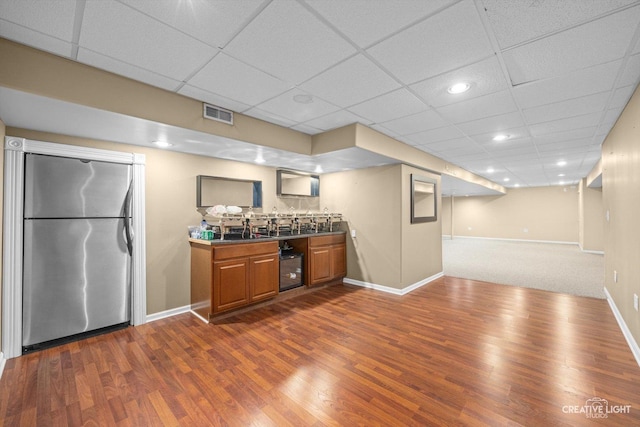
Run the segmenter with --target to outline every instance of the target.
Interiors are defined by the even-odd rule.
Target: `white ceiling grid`
[[[375,0],[81,0],[1,0],[0,5],[0,36],[175,92],[313,135],[356,121],[505,186],[540,186],[574,183],[587,174],[599,158],[600,146],[638,84],[640,73],[640,0]],[[362,162],[356,162],[352,153],[335,155],[336,165],[348,157],[349,165],[363,167],[388,161],[358,152]],[[460,95],[450,95],[446,89],[458,81],[469,81],[472,89]],[[238,143],[238,154],[225,141],[228,158],[248,159],[247,146]],[[175,150],[191,151],[184,141],[172,141]],[[509,140],[497,142],[492,139],[498,132],[510,135]],[[324,156],[325,165],[331,163],[331,156]],[[562,159],[567,166],[556,165]]]

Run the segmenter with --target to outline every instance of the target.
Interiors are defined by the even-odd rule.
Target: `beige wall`
[[[582,250],[600,252],[604,251],[604,221],[602,188],[589,188],[587,185],[587,177],[581,180],[579,187],[579,244]]]
[[[52,134],[48,134],[9,127],[6,134],[36,140],[53,142],[119,151],[142,153],[146,156],[146,225],[147,269],[147,313],[151,314],[190,304],[190,252],[187,237],[187,225],[198,225],[202,217],[196,210],[196,176],[200,174],[262,181],[263,189],[263,205],[270,208],[277,204],[276,198],[275,169],[266,167],[206,157],[184,154],[158,149],[77,138]]]
[[[545,241],[569,242],[578,243],[578,186],[562,186],[555,187],[512,188],[503,196],[490,196],[456,197],[453,202],[453,230],[455,236],[480,237]],[[442,233],[449,234],[451,220],[445,220]]]
[[[393,165],[322,175],[321,187],[330,191],[321,190],[320,205],[342,212],[347,223],[349,231],[355,230],[356,238],[347,238],[347,276],[351,279],[392,288],[401,289],[434,275],[442,272],[442,257],[440,221],[421,224],[410,224],[410,173],[416,173],[437,179],[439,184],[439,176],[419,169],[404,165]]]
[[[0,152],[0,189],[4,189],[4,148]],[[3,277],[2,273],[3,259],[3,248],[0,243],[0,290],[3,290],[2,283]],[[2,143],[2,147],[4,147],[4,139],[6,135],[6,130],[4,122],[0,119],[0,140]],[[2,195],[0,206],[0,224],[3,224],[3,217],[4,207],[3,209],[4,199]],[[0,343],[2,343],[2,316],[0,315]],[[0,242],[4,241],[3,240],[3,231],[4,227],[0,225]],[[2,292],[0,292],[0,313],[3,311],[1,309],[2,305]]]
[[[640,224],[638,220],[640,216],[640,143],[640,91],[637,89],[603,144],[602,154],[603,174],[603,210],[609,213],[609,221],[604,221],[605,279],[605,286],[636,342],[640,344],[640,313],[633,308],[634,294],[640,295]],[[618,271],[618,283],[613,283],[614,271]]]

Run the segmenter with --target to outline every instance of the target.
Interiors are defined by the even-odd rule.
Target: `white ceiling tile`
[[[584,115],[542,123],[536,124],[530,126],[531,134],[536,137],[542,135],[558,132],[569,131],[578,128],[586,128],[596,126],[600,122],[601,113],[593,113]]]
[[[316,97],[315,96],[312,103],[297,103],[293,98],[297,95],[309,95],[297,88],[284,93],[257,106],[260,110],[272,113],[289,119],[297,123],[306,122],[338,110],[339,108]]]
[[[136,80],[141,81],[166,90],[173,91],[177,89],[183,82],[158,74],[150,70],[144,69],[97,53],[83,48],[79,48],[77,58],[79,62]]]
[[[622,61],[615,61],[577,71],[563,76],[530,83],[519,85],[513,88],[514,95],[518,104],[521,108],[529,108],[561,101],[579,96],[583,96],[595,93],[607,91],[612,89]]]
[[[0,19],[0,37],[16,41],[22,44],[26,45],[58,55],[69,58],[72,53],[72,43],[33,30],[11,22]]]
[[[0,1],[0,16],[3,21],[9,22],[25,28],[37,28],[37,32],[63,41],[72,42],[76,6],[76,2],[69,0],[48,1],[32,0],[26,0],[14,1]],[[0,24],[0,33],[4,31],[5,23]]]
[[[582,115],[595,112],[600,112],[604,110],[611,92],[602,92],[595,94],[551,104],[544,105],[522,110],[526,120],[529,124],[540,123],[565,118]]]
[[[623,73],[619,80],[617,82],[617,87],[631,85],[637,86],[640,73],[640,54],[629,57]]]
[[[418,113],[426,108],[425,104],[406,89],[402,88],[369,100],[349,108],[349,110],[360,116],[365,117],[372,122],[383,122]]]
[[[533,157],[537,157],[538,153],[534,145],[530,144],[526,144],[518,146],[512,146],[506,145],[493,147],[490,153],[496,160],[505,159],[524,158],[529,159]]]
[[[447,140],[451,140],[455,138],[461,138],[465,136],[460,130],[453,126],[446,126],[409,135],[408,138],[412,141],[419,145],[424,145],[439,141]],[[474,143],[470,140],[467,140],[467,144]]]
[[[483,154],[487,152],[472,141],[466,138],[456,138],[454,139],[445,140],[423,144],[420,145],[426,146],[440,153],[447,153],[456,152],[456,155],[465,156]]]
[[[120,3],[112,2],[93,1],[86,3],[84,18],[80,40],[80,46],[123,62],[137,66],[177,80],[182,80],[204,65],[213,57],[217,50],[190,37]],[[163,46],[159,50],[156,46]]]
[[[579,69],[615,60],[623,57],[640,20],[640,7],[635,7],[571,29],[504,52],[503,56],[514,86],[524,83],[561,75]]]
[[[309,121],[304,123],[315,128],[320,129],[325,131],[330,130],[355,123],[359,123],[367,125],[372,123],[368,120],[345,110],[340,110]]]
[[[493,53],[490,43],[474,4],[471,0],[465,0],[383,41],[367,50],[374,58],[406,84],[412,83],[480,60],[487,57]],[[464,43],[459,42],[464,39]]]
[[[185,85],[177,91],[182,95],[198,100],[212,104],[216,106],[231,110],[237,112],[243,112],[251,107],[251,106],[222,96],[205,91],[205,90],[188,85]]]
[[[507,81],[498,61],[494,55],[477,63],[410,85],[410,88],[423,98],[430,105],[435,107],[442,106],[463,101],[472,98],[496,92],[507,89]],[[471,88],[466,92],[459,94],[451,94],[447,91],[449,87],[460,82],[465,82],[470,84]]]
[[[475,135],[492,132],[496,132],[508,129],[519,127],[525,125],[519,112],[506,113],[508,114],[499,115],[457,124],[458,127],[464,132],[469,135]]]
[[[314,135],[322,132],[322,130],[308,125],[306,124],[298,124],[293,126],[290,128],[309,135]]]
[[[347,107],[361,102],[398,88],[400,84],[363,55],[359,54],[348,59],[302,84],[300,88],[312,94],[322,94],[323,99],[342,107]]]
[[[448,124],[442,117],[432,110],[426,110],[426,111],[381,123],[382,126],[394,132],[399,135],[408,135],[426,130],[442,127]]]
[[[534,137],[534,142],[537,144],[546,144],[563,142],[577,139],[592,138],[597,128],[595,125],[591,127],[584,127],[563,132],[552,133],[543,135],[538,135]]]
[[[613,95],[608,106],[610,108],[620,108],[620,107],[624,108],[633,94],[636,88],[636,85],[628,85],[630,86],[621,87],[615,90]]]
[[[281,116],[270,111],[266,111],[259,108],[254,107],[245,111],[244,114],[256,118],[272,123],[277,124],[281,126],[287,127],[296,126],[297,122],[288,118],[284,116]]]
[[[412,1],[399,4],[395,2],[378,1],[373,8],[370,0],[351,0],[347,1],[341,0],[307,0],[306,2],[340,31],[361,47],[365,47],[434,12],[453,2],[453,0]]]
[[[280,94],[290,89],[289,85],[280,80],[224,54],[220,53],[216,56],[204,67],[186,82],[191,85],[249,105],[255,105]]]
[[[199,40],[211,46],[223,48],[231,38],[251,16],[255,14],[264,0],[223,1],[219,0],[197,1],[153,0],[119,0],[122,2]]]
[[[276,0],[271,3],[225,47],[225,52],[285,81],[295,84],[299,84],[356,52],[355,48],[316,18],[311,13],[298,3],[285,0]]]
[[[546,153],[550,151],[556,151],[569,150],[577,148],[581,149],[588,146],[592,145],[592,138],[587,138],[585,139],[579,139],[562,142],[543,144],[536,143],[540,153]]]
[[[595,1],[575,0],[546,0],[542,2],[536,2],[505,0],[481,0],[499,45],[503,49],[544,35],[565,28],[590,20],[600,15],[624,6],[634,2],[636,0],[599,0]]]
[[[440,107],[436,109],[444,118],[456,123],[462,123],[475,120],[486,117],[502,115],[508,113],[513,112],[517,110],[516,104],[513,101],[510,91],[507,90],[490,94],[453,104]]]

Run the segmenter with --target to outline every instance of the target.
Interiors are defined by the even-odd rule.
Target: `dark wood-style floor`
[[[0,420],[5,426],[154,425],[321,426],[472,425],[581,426],[595,423],[625,426],[640,425],[640,371],[606,301],[452,278],[443,278],[402,297],[366,289],[338,285],[228,318],[217,324],[205,324],[189,313],[8,360],[0,384]],[[606,419],[587,418],[586,413],[573,413],[595,398],[606,399],[605,407],[612,410]]]

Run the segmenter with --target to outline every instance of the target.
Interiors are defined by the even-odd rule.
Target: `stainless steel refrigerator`
[[[107,327],[127,325],[130,321],[131,265],[132,246],[131,215],[132,170],[130,165],[27,153],[25,161],[23,300],[23,352],[60,341],[51,341],[97,331]]]

